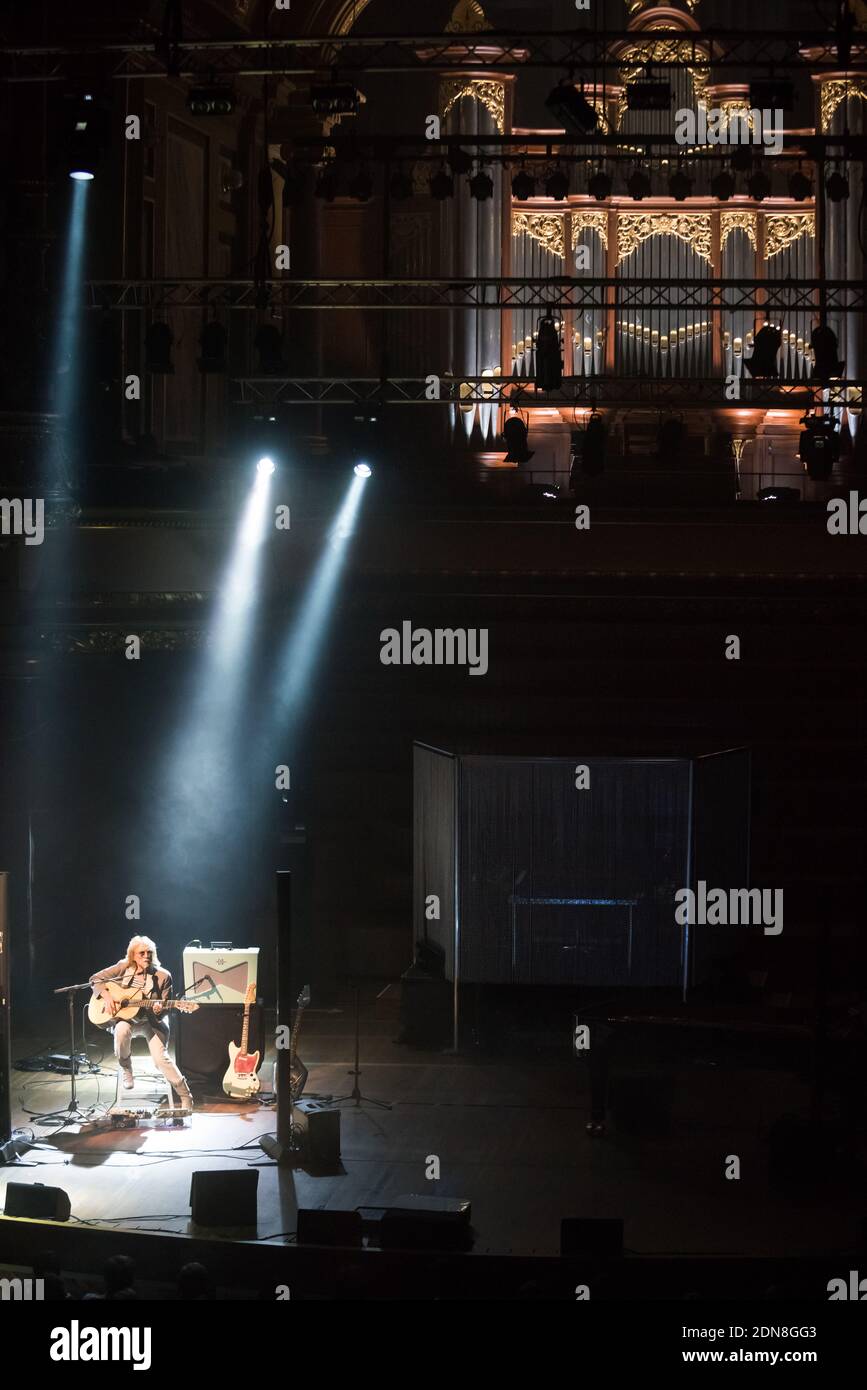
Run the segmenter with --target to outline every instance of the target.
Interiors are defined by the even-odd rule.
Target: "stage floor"
[[[321,1176],[275,1165],[259,1148],[258,1138],[277,1128],[274,1108],[198,1098],[192,1122],[177,1130],[148,1127],[86,1134],[33,1125],[29,1114],[64,1106],[70,1097],[68,1076],[12,1071],[13,1123],[39,1136],[21,1162],[0,1168],[0,1203],[8,1181],[61,1186],[70,1196],[73,1220],[108,1229],[191,1235],[189,1197],[192,1172],[255,1165],[260,1169],[258,1240],[277,1244],[294,1240],[298,1207],[348,1209],[389,1206],[405,1193],[466,1198],[471,1201],[476,1253],[557,1255],[561,1217],[624,1217],[626,1250],[643,1254],[820,1255],[852,1248],[863,1203],[853,1186],[826,1184],[822,1195],[783,1195],[768,1184],[767,1129],[778,1115],[804,1110],[808,1097],[804,1079],[781,1068],[705,1066],[693,1046],[677,1080],[670,1133],[652,1138],[619,1133],[612,1124],[603,1139],[588,1139],[589,1093],[587,1072],[567,1056],[493,1060],[418,1051],[397,1044],[397,986],[377,999],[371,989],[362,1006],[361,1091],[392,1109],[341,1107],[342,1171]],[[352,1089],[353,1012],[350,1000],[306,1011],[300,1052],[310,1071],[306,1094],[341,1095]],[[13,1033],[13,1059],[62,1048],[63,1017],[24,1019]],[[102,1075],[77,1078],[81,1104],[115,1103],[116,1073],[108,1039]],[[153,1072],[144,1041],[135,1041],[135,1072]],[[725,1180],[727,1155],[738,1154],[742,1175],[738,1183]],[[424,1175],[433,1155],[439,1158],[441,1177],[433,1182]],[[272,1053],[262,1066],[263,1085],[270,1084]]]

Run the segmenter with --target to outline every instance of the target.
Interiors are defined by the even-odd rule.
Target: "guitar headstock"
[[[247,988],[244,1001],[245,1007],[252,1005],[256,1000],[256,992],[257,984],[254,980]]]
[[[199,1004],[191,1001],[181,1000],[176,1002],[176,1008],[182,1012],[189,1013],[197,1011],[199,1007]]]

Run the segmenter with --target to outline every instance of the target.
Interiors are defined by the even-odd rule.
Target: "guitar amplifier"
[[[173,1027],[176,1061],[181,1072],[193,1083],[204,1081],[220,1084],[229,1064],[228,1042],[240,1043],[245,1009],[237,1004],[217,1004],[207,1010],[203,1008],[192,1014],[178,1014]],[[264,1061],[264,1011],[261,1005],[254,1004],[250,1007],[248,1051],[252,1053],[259,1051]]]
[[[200,1004],[243,1004],[248,986],[258,982],[258,968],[259,948],[206,949],[201,947],[186,947],[183,952],[184,998],[195,1001]]]

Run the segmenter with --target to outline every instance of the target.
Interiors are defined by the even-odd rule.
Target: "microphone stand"
[[[78,1105],[76,1086],[75,1021],[75,1012],[74,995],[79,991],[88,990],[93,987],[88,983],[76,984],[56,989],[54,994],[67,994],[70,1044],[70,1085],[71,1091],[69,1103],[64,1109],[37,1115],[30,1117],[37,1123],[43,1124],[55,1120],[61,1120],[61,1129],[67,1122],[84,1120],[92,1107],[85,1111]]]

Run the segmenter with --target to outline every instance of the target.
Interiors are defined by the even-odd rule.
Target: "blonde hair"
[[[130,939],[127,950],[127,965],[131,967],[135,966],[134,954],[137,949],[141,947],[148,949],[152,952],[152,965],[156,968],[161,968],[161,964],[158,958],[155,942],[151,938],[141,935],[137,935]]]

